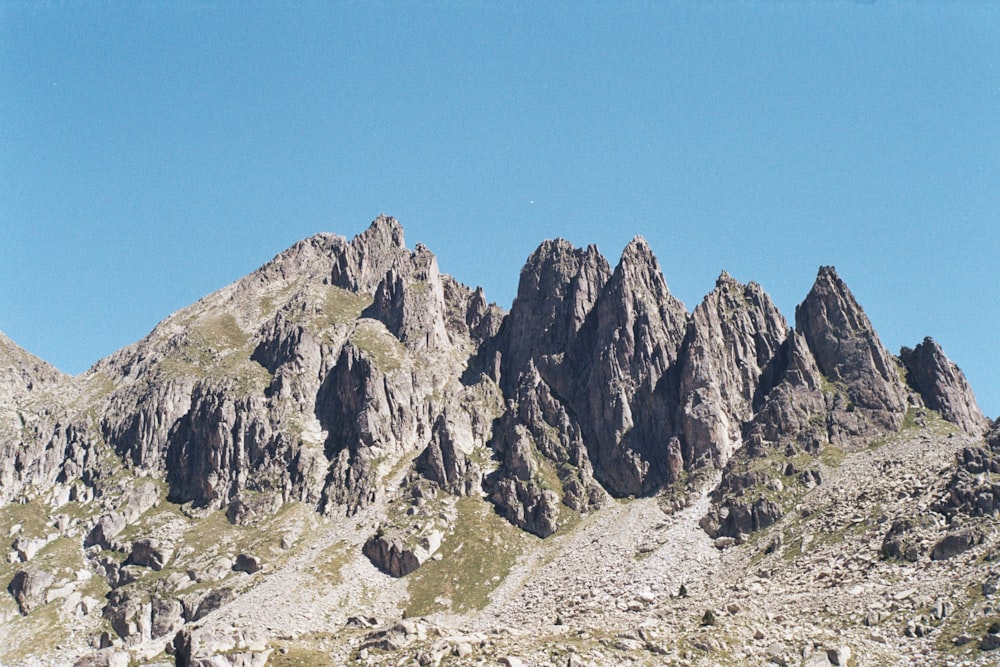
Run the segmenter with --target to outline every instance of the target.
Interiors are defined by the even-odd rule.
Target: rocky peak
[[[331,273],[331,279],[334,284],[349,290],[372,293],[389,270],[399,268],[400,264],[409,259],[411,253],[405,248],[404,236],[402,227],[395,218],[379,215],[365,231],[356,235],[337,257]]]
[[[971,388],[961,370],[949,360],[937,342],[928,336],[913,349],[902,347],[900,357],[906,369],[908,382],[913,389],[918,392],[927,407],[938,411],[943,418],[958,425],[969,434],[978,435],[984,432],[988,423],[977,404]]]
[[[723,465],[741,444],[743,424],[753,417],[755,397],[774,384],[772,363],[788,334],[788,324],[768,296],[755,282],[744,286],[724,271],[717,280],[716,286],[695,309],[689,324],[681,366],[679,395],[682,399],[679,420],[686,461],[690,463],[707,456],[718,465]]]
[[[37,389],[56,384],[67,377],[54,367],[31,354],[19,346],[0,331],[0,400],[6,402],[13,400]]]
[[[529,258],[521,272],[517,296],[500,333],[503,356],[501,369],[503,386],[509,389],[519,373],[526,372],[531,359],[542,355],[562,353],[576,336],[610,276],[611,272],[608,263],[593,245],[579,250],[563,239],[543,242]]]
[[[579,372],[571,381],[575,412],[581,416],[588,448],[597,478],[615,495],[634,495],[648,492],[663,483],[669,475],[665,451],[660,445],[671,433],[671,392],[657,392],[661,379],[676,361],[686,328],[687,314],[683,304],[670,294],[657,260],[643,238],[637,236],[625,249],[611,277],[606,283],[571,352],[572,364]]]
[[[899,429],[908,403],[907,391],[900,377],[900,367],[882,345],[867,316],[832,266],[820,267],[816,281],[806,298],[796,309],[796,328],[804,336],[820,370],[833,389],[834,410],[840,414],[834,436],[866,438]]]
[[[239,283],[248,283],[248,287],[254,285],[268,285],[283,281],[301,281],[306,278],[318,282],[330,275],[332,258],[338,256],[348,243],[343,237],[328,233],[319,233],[297,242],[241,281]]]
[[[676,358],[686,328],[687,314],[683,304],[670,293],[657,260],[643,238],[637,237],[625,247],[619,262],[595,306],[597,336],[596,347],[614,350],[617,354],[617,362],[621,368],[628,369],[636,376],[651,374],[655,381]]]
[[[802,334],[792,330],[772,364],[777,380],[775,387],[761,398],[763,402],[748,429],[748,439],[773,442],[779,445],[795,444],[810,451],[817,451],[822,443],[829,440],[826,402],[822,391],[823,383],[822,376]]]

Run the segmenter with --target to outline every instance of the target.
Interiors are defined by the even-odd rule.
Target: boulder
[[[133,542],[130,554],[125,563],[127,565],[135,565],[149,568],[157,571],[161,570],[172,555],[172,549],[167,545],[162,544],[158,540],[150,538],[143,538]]]
[[[17,603],[20,613],[25,616],[46,602],[46,591],[54,581],[53,575],[44,570],[34,567],[30,567],[18,571],[8,585],[7,589]]]
[[[883,541],[880,551],[882,558],[916,562],[926,551],[924,543],[928,529],[933,527],[933,520],[925,516],[899,519],[893,521]]]
[[[439,531],[431,531],[425,535],[411,536],[408,540],[402,535],[388,536],[380,531],[366,542],[362,551],[377,568],[393,577],[402,577],[416,570],[434,554],[440,546],[444,534]]]
[[[104,608],[102,614],[122,640],[128,645],[134,645],[151,638],[151,605],[145,595],[131,587],[112,591],[108,596],[108,603]]]
[[[221,588],[207,594],[198,604],[190,620],[193,621],[198,621],[214,611],[226,605],[236,598],[236,594],[229,588]]]
[[[87,655],[77,660],[72,667],[127,667],[131,664],[129,652],[114,648],[105,648],[94,651]]]
[[[105,550],[110,550],[114,548],[112,540],[123,531],[126,526],[126,520],[125,516],[119,513],[113,513],[102,516],[84,540],[84,546],[87,547],[96,545]]]
[[[236,572],[244,572],[248,574],[252,574],[260,571],[262,567],[261,560],[256,556],[245,554],[239,554],[236,558],[232,567],[232,570]]]
[[[983,534],[979,530],[972,528],[965,528],[956,531],[950,532],[935,545],[932,550],[931,555],[931,560],[946,560],[964,552],[979,544],[983,541]]]
[[[151,638],[155,639],[175,633],[185,624],[183,605],[180,601],[172,598],[153,597],[151,601]]]

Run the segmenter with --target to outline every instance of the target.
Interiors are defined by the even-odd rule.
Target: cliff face
[[[829,436],[833,443],[867,439],[898,429],[902,423],[908,401],[907,388],[902,379],[901,364],[884,349],[866,315],[832,267],[822,267],[813,288],[796,310],[796,328],[804,337],[815,358],[819,370],[834,390],[828,393]]]
[[[471,490],[481,480],[500,513],[540,536],[556,531],[561,512],[599,508],[607,497],[654,494],[692,470],[723,467],[748,439],[848,446],[900,428],[908,406],[927,405],[968,432],[979,433],[986,424],[961,373],[931,339],[895,358],[884,349],[866,315],[832,267],[821,267],[815,285],[797,310],[794,333],[759,284],[742,285],[726,273],[690,315],[670,293],[656,259],[641,237],[628,244],[613,270],[594,246],[580,250],[561,240],[545,242],[528,258],[510,314],[488,304],[481,290],[470,290],[442,273],[428,248],[406,249],[401,225],[382,216],[351,241],[325,234],[300,242],[254,273],[165,320],[147,338],[101,362],[80,378],[68,379],[3,339],[4,366],[0,381],[7,408],[3,497],[10,498],[34,484],[56,483],[66,457],[77,479],[102,460],[94,443],[103,442],[129,467],[167,479],[171,501],[223,508],[251,493],[273,495],[273,502],[304,500],[327,512],[355,511],[376,495],[382,474],[402,458],[424,451],[419,470],[446,488]],[[469,439],[494,463],[471,470]],[[504,406],[473,398],[498,390]],[[62,395],[45,390],[65,385]]]
[[[69,379],[0,336],[0,503],[37,498],[97,503],[89,534],[107,549],[133,516],[120,508],[122,474],[162,481],[165,499],[192,514],[223,509],[232,524],[253,524],[298,501],[328,516],[353,515],[380,501],[409,508],[385,514],[373,526],[364,551],[386,572],[405,575],[431,558],[454,519],[458,498],[484,496],[507,521],[540,537],[550,536],[576,516],[602,508],[617,498],[698,491],[721,476],[705,526],[712,535],[736,537],[774,522],[785,509],[764,486],[780,487],[758,462],[782,457],[805,488],[822,482],[808,462],[829,447],[848,452],[901,428],[909,415],[933,410],[965,432],[979,437],[988,426],[962,373],[930,338],[896,357],[885,350],[866,315],[832,267],[823,267],[790,327],[759,284],[741,284],[726,273],[691,314],[669,291],[657,260],[643,239],[632,240],[613,269],[595,247],[579,249],[562,240],[546,241],[528,258],[509,314],[486,301],[485,295],[440,272],[435,256],[421,244],[409,251],[399,222],[383,216],[352,240],[321,234],[296,244],[257,271],[164,320],[147,337],[103,360],[81,376]],[[149,561],[158,546],[128,544],[129,562],[98,563],[113,589],[127,585],[134,560]]]

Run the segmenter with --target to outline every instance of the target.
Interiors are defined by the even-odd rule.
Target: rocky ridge
[[[434,254],[420,244],[408,250],[398,221],[381,216],[352,240],[322,234],[300,242],[249,276],[168,317],[146,337],[76,377],[66,377],[0,337],[0,513],[12,542],[4,574],[11,595],[0,621],[16,642],[0,659],[5,664],[64,664],[68,659],[150,661],[167,649],[178,664],[283,664],[275,646],[294,651],[285,634],[326,643],[327,654],[379,663],[378,655],[429,649],[426,622],[373,631],[378,637],[360,640],[371,620],[348,620],[343,610],[361,598],[376,620],[427,614],[476,638],[448,643],[464,659],[518,647],[517,633],[503,639],[496,625],[529,628],[557,616],[560,625],[630,624],[637,613],[654,625],[617,640],[590,634],[579,645],[618,645],[697,663],[699,654],[656,636],[709,594],[709,583],[789,553],[789,526],[820,526],[809,508],[837,489],[854,499],[874,566],[888,570],[902,562],[952,562],[960,554],[991,554],[993,438],[964,377],[931,338],[895,357],[884,349],[866,315],[832,267],[822,267],[791,328],[758,284],[743,285],[725,273],[691,314],[671,295],[656,259],[641,237],[628,244],[614,269],[594,247],[579,249],[562,240],[546,241],[528,258],[509,314],[440,271]],[[938,476],[921,482],[917,496],[941,495],[916,507],[925,518],[907,525],[902,498],[883,497],[884,520],[867,515],[878,485],[860,491],[851,466],[874,466],[886,451],[910,465],[938,465]],[[324,619],[295,616],[300,603],[277,602],[291,590],[327,610]],[[41,631],[61,627],[60,650],[31,650]],[[290,607],[271,622],[244,611],[263,601]],[[336,641],[317,639],[332,621],[350,626]],[[705,644],[706,660],[735,640],[739,632]],[[856,649],[883,655],[866,637],[850,635]],[[826,527],[842,533],[858,524],[836,515]],[[768,576],[794,577],[788,558]],[[968,613],[990,614],[963,598]],[[713,606],[713,616],[739,615]]]

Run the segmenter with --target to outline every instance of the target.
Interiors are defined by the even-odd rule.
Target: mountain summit
[[[739,648],[739,664],[785,663],[805,650],[810,664],[845,664],[852,652],[867,664],[939,658],[942,637],[982,661],[1000,644],[981,599],[969,593],[942,597],[946,576],[971,584],[1000,576],[973,560],[995,548],[994,515],[991,457],[1000,444],[961,372],[930,337],[895,357],[884,348],[864,311],[832,267],[822,267],[790,326],[761,286],[723,275],[691,313],[671,294],[656,258],[641,236],[630,242],[614,268],[595,248],[545,240],[527,260],[509,313],[441,271],[433,252],[419,244],[411,251],[397,220],[382,215],[352,240],[324,233],[299,242],[253,273],[163,320],[149,335],[75,377],[65,376],[0,337],[0,532],[12,539],[10,556],[0,570],[10,594],[0,605],[0,664],[176,665],[394,664],[406,656],[422,664],[463,664],[498,658],[506,664],[715,663]],[[792,588],[796,575],[832,590],[824,612]],[[866,596],[878,606],[842,609],[852,596]]]

